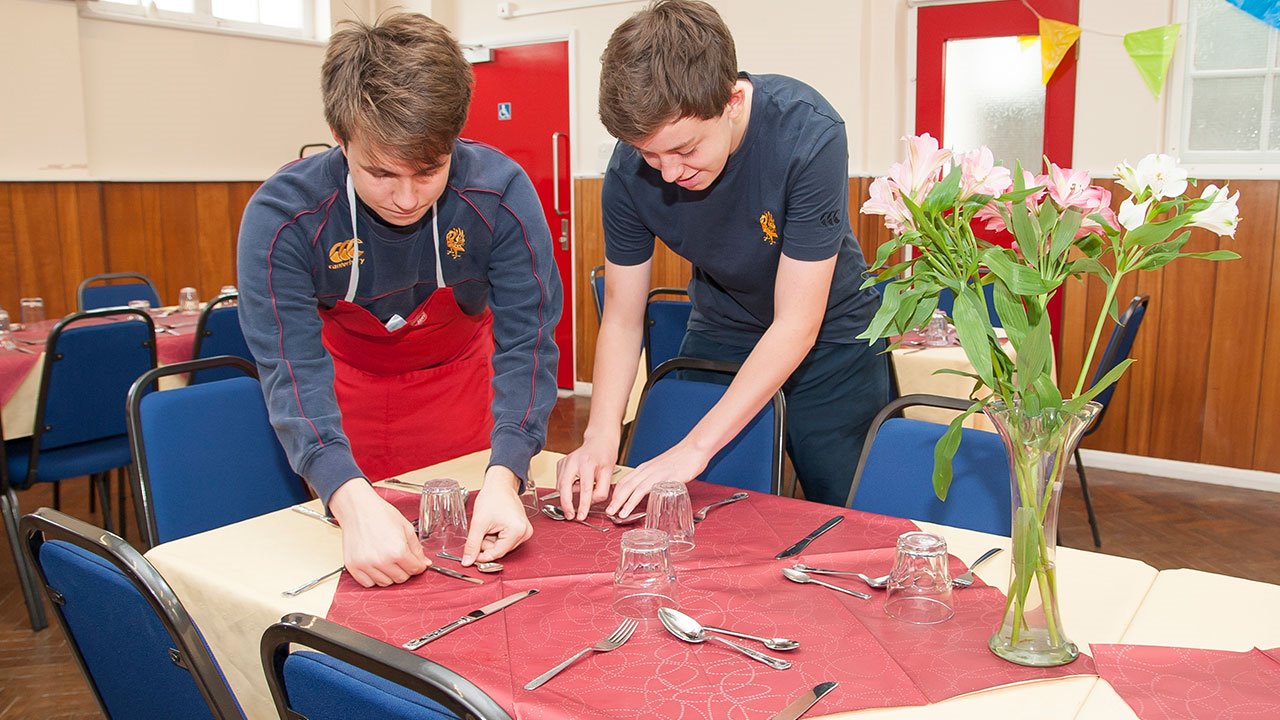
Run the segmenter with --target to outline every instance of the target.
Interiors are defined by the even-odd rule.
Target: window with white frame
[[[81,0],[82,11],[91,16],[207,29],[308,40],[327,40],[329,33],[329,0]]]
[[[1180,156],[1188,163],[1219,165],[1280,165],[1280,31],[1223,0],[1189,0],[1187,8],[1187,40],[1183,75],[1180,138]]]

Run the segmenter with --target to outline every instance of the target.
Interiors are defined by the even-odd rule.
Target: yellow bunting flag
[[[1124,46],[1137,68],[1143,80],[1154,96],[1158,99],[1166,78],[1167,71],[1180,33],[1180,24],[1171,24],[1125,34],[1123,41]]]
[[[1038,35],[1021,35],[1017,37],[1020,50],[1025,50],[1039,42],[1040,38]]]
[[[1075,43],[1082,32],[1080,26],[1041,17],[1039,21],[1039,29],[1041,42],[1042,82],[1047,85],[1054,72],[1066,54]]]

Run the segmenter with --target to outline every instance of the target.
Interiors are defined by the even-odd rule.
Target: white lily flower
[[[1177,166],[1177,159],[1169,155],[1161,154],[1151,154],[1139,161],[1136,170],[1136,181],[1142,188],[1149,188],[1155,198],[1171,198],[1183,195],[1187,189],[1187,171]]]
[[[1148,210],[1154,198],[1150,198],[1141,203],[1135,204],[1131,196],[1122,202],[1117,215],[1117,219],[1126,230],[1132,231],[1145,224]]]
[[[1239,220],[1239,211],[1237,205],[1239,197],[1239,191],[1233,196],[1229,196],[1229,188],[1225,186],[1220,189],[1213,184],[1207,184],[1201,195],[1201,199],[1212,198],[1212,204],[1207,208],[1193,215],[1191,225],[1209,230],[1217,235],[1234,237]]]
[[[1135,169],[1126,162],[1121,162],[1114,168],[1113,173],[1116,177],[1118,183],[1132,194],[1137,196],[1142,191],[1143,187],[1137,177]]]

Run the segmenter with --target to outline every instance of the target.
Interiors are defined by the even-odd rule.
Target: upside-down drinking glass
[[[466,492],[454,479],[433,479],[424,483],[420,501],[418,534],[424,550],[429,557],[441,552],[461,555],[466,542],[468,527],[465,504]]]
[[[645,521],[645,528],[664,531],[669,537],[670,552],[674,557],[690,552],[694,547],[694,527],[691,502],[686,485],[678,481],[662,481],[652,486],[648,498]]]
[[[675,568],[670,558],[667,533],[646,528],[626,531],[621,538],[621,554],[618,567],[614,576],[614,592],[613,609],[619,615],[631,618],[655,618],[659,607],[678,607],[678,598]]]

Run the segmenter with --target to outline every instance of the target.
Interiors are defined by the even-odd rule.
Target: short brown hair
[[[738,71],[734,41],[722,18],[712,6],[699,0],[658,0],[625,21],[614,31],[602,56],[602,70],[599,97],[599,115],[606,129],[614,136],[626,142],[639,141],[651,135],[663,124],[687,117],[707,119],[721,115],[728,103],[737,79]]]
[[[450,152],[466,120],[472,92],[472,70],[455,39],[443,25],[421,14],[398,13],[370,25],[361,21],[344,21],[330,40],[321,72],[325,120],[344,144],[355,137],[406,162],[434,164]]]

